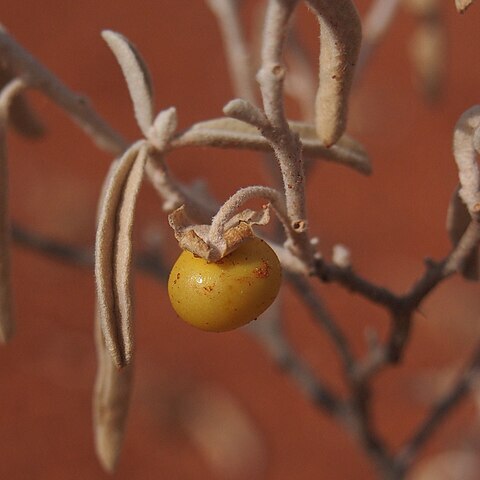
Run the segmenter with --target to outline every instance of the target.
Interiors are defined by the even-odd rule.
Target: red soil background
[[[292,479],[369,479],[375,477],[373,466],[339,426],[312,407],[287,377],[278,372],[262,349],[243,331],[219,335],[198,332],[176,319],[161,283],[139,273],[136,280],[137,336],[137,373],[130,420],[123,453],[115,479],[225,479],[245,478]],[[480,80],[479,45],[480,5],[475,5],[463,16],[456,14],[452,0],[443,4],[448,40],[448,64],[443,98],[433,106],[423,102],[415,88],[407,47],[416,22],[403,9],[352,96],[349,132],[364,144],[373,158],[374,174],[368,178],[335,165],[319,163],[312,173],[308,201],[312,234],[319,236],[326,257],[336,242],[350,246],[355,266],[367,277],[401,292],[421,273],[424,256],[442,257],[450,247],[444,226],[447,204],[458,179],[451,152],[451,131],[461,112],[478,102]],[[17,333],[11,344],[0,350],[0,479],[108,479],[95,458],[91,430],[91,396],[95,367],[92,333],[94,281],[91,270],[72,267],[19,247],[13,247],[13,280]],[[1,21],[14,37],[73,89],[86,94],[104,118],[131,140],[139,137],[127,92],[118,67],[98,34],[104,27],[120,31],[137,45],[152,71],[158,109],[176,105],[181,126],[221,115],[221,108],[232,96],[215,19],[201,1],[151,1],[103,0],[25,2],[2,0]],[[93,245],[96,203],[101,184],[111,159],[97,150],[58,108],[39,95],[31,96],[49,131],[43,141],[26,141],[12,133],[9,137],[12,219],[55,239],[86,247]],[[425,377],[462,364],[480,333],[476,313],[480,311],[479,286],[454,279],[441,286],[421,308],[404,363],[381,374],[375,384],[375,417],[378,429],[397,448],[413,431],[429,407],[420,397],[431,396]],[[253,423],[267,467],[265,471],[239,474],[232,463],[223,473],[215,469],[189,435],[171,402],[212,385],[234,398],[232,410],[244,412]],[[226,199],[237,187],[263,182],[264,173],[255,154],[199,149],[177,152],[169,159],[173,172],[186,182],[205,177],[218,199]],[[314,327],[300,301],[285,287],[284,300],[288,329],[295,345],[317,373],[342,390],[337,358],[326,336]],[[381,310],[332,286],[318,286],[360,354],[365,349],[363,331],[368,324],[385,334],[388,320]],[[470,399],[440,429],[423,454],[423,458],[461,446],[477,413]],[[148,185],[141,192],[136,225],[136,246],[141,248],[145,233],[159,228],[171,253],[176,250],[159,201]],[[301,10],[302,34],[313,60],[317,54],[317,24],[311,15]],[[369,2],[358,1],[359,10],[364,13]],[[244,446],[236,449],[241,465]]]

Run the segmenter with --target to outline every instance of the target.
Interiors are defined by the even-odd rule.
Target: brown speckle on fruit
[[[269,276],[270,265],[263,258],[262,261],[262,265],[259,267],[255,268],[253,272],[254,274],[257,278],[265,278]]]

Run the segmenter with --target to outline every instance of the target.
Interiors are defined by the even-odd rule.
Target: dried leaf
[[[153,89],[150,75],[145,63],[134,45],[126,38],[121,34],[108,30],[103,30],[102,36],[114,54],[121,68],[126,81],[133,104],[136,119],[139,126],[144,135],[147,136],[153,121]]]
[[[113,362],[111,356],[105,346],[97,306],[97,314],[95,328],[95,339],[98,365],[93,397],[93,415],[95,446],[97,455],[103,467],[109,472],[113,473],[118,461],[123,441],[131,394],[133,375],[133,363],[119,371]]]
[[[471,221],[471,217],[466,206],[460,197],[459,194],[460,187],[457,187],[452,196],[447,211],[447,216],[446,225],[452,244],[456,246],[465,232]],[[472,251],[470,255],[466,258],[465,262],[461,270],[461,274],[468,280],[479,280],[479,265],[478,248]]]
[[[117,366],[121,367],[128,364],[133,352],[131,272],[132,253],[131,240],[134,210],[137,196],[143,176],[147,155],[146,150],[140,142],[130,148],[116,164],[108,180],[100,211],[97,232],[95,258],[95,270],[102,328],[107,346]]]
[[[269,151],[271,146],[267,139],[261,135],[257,128],[245,122],[231,118],[219,118],[198,123],[177,135],[171,143],[170,148],[178,148],[188,146],[206,146],[222,148],[240,148],[265,151]],[[304,154],[311,157],[318,157],[350,167],[364,174],[371,174],[371,165],[369,157],[363,147],[349,136],[343,135],[337,143],[328,149],[318,137],[314,126],[306,123],[290,121],[289,125],[292,130],[300,135]]]
[[[361,42],[361,22],[356,8],[351,0],[337,0],[333,2],[325,0],[306,0],[318,18],[320,26],[319,86],[317,93],[315,108],[316,112],[316,129],[318,136],[326,146],[334,145],[344,132],[346,125],[348,98]]]
[[[467,9],[468,8],[473,4],[474,0],[455,0],[455,4],[458,12],[460,13],[464,13]]]

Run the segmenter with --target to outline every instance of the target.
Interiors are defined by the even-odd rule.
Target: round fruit
[[[246,324],[255,319],[268,308],[277,296],[281,282],[281,267],[277,256],[267,243],[260,239],[254,238],[244,242],[234,251],[217,262],[209,263],[202,258],[197,257],[188,251],[184,251],[177,260],[171,271],[168,284],[168,291],[173,308],[182,319],[191,325],[203,330],[218,332],[231,330]]]

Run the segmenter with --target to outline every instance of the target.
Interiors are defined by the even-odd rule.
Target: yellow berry
[[[197,257],[185,250],[178,258],[171,271],[168,283],[168,292],[174,311],[187,323],[202,330],[218,332],[231,330],[244,325],[255,319],[268,308],[277,296],[281,282],[281,267],[277,256],[268,244],[261,239],[255,238],[244,242],[234,251],[217,262],[208,262],[202,258]]]

